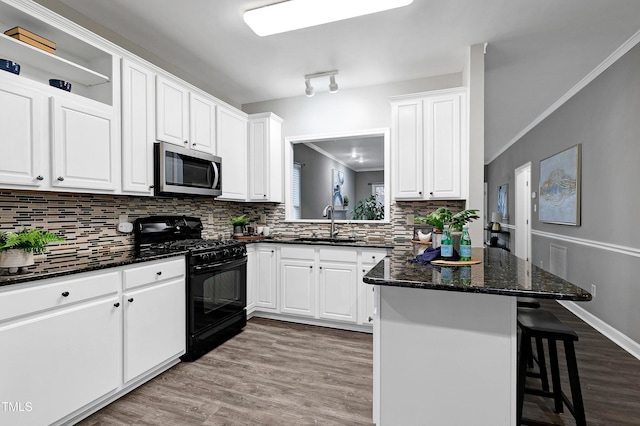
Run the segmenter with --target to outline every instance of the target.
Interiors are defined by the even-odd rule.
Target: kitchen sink
[[[335,238],[325,237],[301,237],[295,239],[295,241],[306,242],[318,242],[341,243],[352,243],[362,241],[355,238],[351,238],[347,237],[340,238],[334,237]]]

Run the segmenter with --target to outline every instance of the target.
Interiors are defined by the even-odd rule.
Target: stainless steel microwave
[[[210,196],[215,197],[221,195],[221,158],[213,155],[188,149],[175,145],[163,142],[155,143],[154,150],[155,195],[185,194]]]

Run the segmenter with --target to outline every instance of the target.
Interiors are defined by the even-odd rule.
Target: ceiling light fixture
[[[329,92],[332,93],[336,93],[338,90],[338,85],[335,80],[335,75],[339,74],[337,69],[332,71],[327,71],[313,74],[305,75],[305,86],[306,84],[305,94],[309,97],[313,96],[315,92],[314,88],[311,85],[310,80],[314,78],[318,78],[328,76],[330,77]]]
[[[314,88],[311,86],[310,79],[308,78],[306,78],[305,82],[306,90],[305,88],[305,93],[307,97],[311,97],[314,96],[315,92]]]
[[[414,0],[289,0],[244,12],[244,22],[259,36],[265,36],[314,26],[361,16],[410,5]]]

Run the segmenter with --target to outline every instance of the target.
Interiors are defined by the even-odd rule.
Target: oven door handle
[[[201,273],[217,269],[227,269],[232,268],[239,265],[247,263],[247,258],[243,256],[243,258],[231,261],[224,261],[212,264],[209,264],[201,266],[195,266],[193,269],[195,273]]]

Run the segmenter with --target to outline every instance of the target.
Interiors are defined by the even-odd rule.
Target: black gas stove
[[[202,239],[203,224],[199,218],[183,216],[155,216],[137,219],[134,225],[135,248],[137,256],[146,256],[160,253],[175,252],[184,252],[187,258],[186,284],[187,314],[187,352],[182,360],[194,360],[237,333],[246,325],[246,244],[237,240],[211,239]]]

